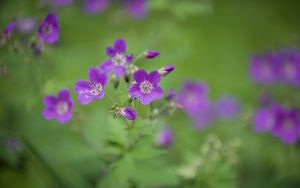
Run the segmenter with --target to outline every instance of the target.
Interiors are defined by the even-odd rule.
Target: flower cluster
[[[296,86],[299,86],[300,82],[300,53],[297,49],[289,48],[274,51],[258,56],[256,55],[252,56],[250,63],[250,71],[252,80],[256,83],[260,83],[269,85],[279,83]],[[254,114],[253,123],[255,131],[260,132],[268,131],[274,135],[280,137],[284,143],[295,143],[300,136],[300,120],[299,113],[295,107],[281,104],[281,102],[275,100],[270,92],[266,93],[264,91],[260,99],[260,106]],[[286,93],[282,93],[282,95],[290,96],[287,88]],[[278,92],[276,87],[272,87],[271,91],[276,90],[276,94]],[[293,98],[288,101],[293,103]]]
[[[240,104],[236,98],[232,96],[222,96],[215,101],[209,100],[208,95],[208,88],[206,84],[202,82],[191,81],[187,81],[182,84],[181,90],[177,94],[172,90],[170,90],[167,99],[171,101],[171,106],[178,108],[182,108],[186,113],[188,115],[192,118],[195,123],[195,128],[203,128],[208,126],[212,124],[214,120],[218,118],[223,119],[228,119],[236,117],[240,111]]]
[[[258,55],[253,55],[250,59],[250,74],[252,79],[255,83],[259,83],[269,85],[277,83],[281,83],[288,84],[296,86],[300,86],[300,53],[297,49],[292,48],[288,49],[282,49],[265,53]]]
[[[148,50],[137,56],[136,60],[133,61],[133,54],[127,55],[126,53],[127,45],[124,39],[119,38],[115,40],[114,45],[106,47],[106,52],[109,57],[109,59],[104,60],[100,65],[89,68],[88,73],[88,80],[82,79],[78,80],[75,84],[74,90],[78,95],[77,99],[80,104],[86,105],[105,96],[112,102],[112,106],[109,111],[114,113],[114,117],[122,117],[128,120],[136,120],[137,114],[131,102],[137,99],[143,105],[147,105],[151,103],[155,100],[161,99],[164,93],[163,89],[159,85],[162,78],[174,70],[174,65],[169,65],[158,70],[155,70],[148,73],[143,69],[138,67],[134,64],[137,59],[143,58],[146,59],[151,59],[159,55],[159,51]],[[62,124],[70,120],[73,104],[69,98],[69,94],[65,94],[62,98],[61,92],[67,93],[61,90],[57,98],[51,95],[45,97],[44,102],[46,106],[43,114],[46,119],[50,119],[57,118]],[[113,82],[115,78],[123,77],[127,77],[128,88],[128,92],[131,98],[129,104],[125,105],[120,101],[116,102],[106,93],[105,88],[109,82],[110,78],[110,74]],[[131,84],[129,80],[132,80]]]
[[[270,104],[262,106],[263,107],[258,108],[254,116],[254,127],[257,132],[261,132],[268,131],[272,133],[272,134],[281,138],[283,142],[288,143],[292,143],[296,141],[299,136],[300,138],[300,115],[297,109],[287,107],[275,102],[271,102]]]

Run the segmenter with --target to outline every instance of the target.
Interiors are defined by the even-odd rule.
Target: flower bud
[[[119,111],[120,115],[129,120],[135,120],[137,116],[137,115],[136,111],[132,108],[130,107],[126,107],[119,109]]]
[[[150,59],[155,58],[155,57],[160,55],[160,52],[155,50],[147,50],[143,52],[143,57],[148,58],[146,59]]]
[[[158,72],[163,76],[166,76],[167,75],[174,70],[174,64],[169,64],[171,65],[168,65],[164,67],[162,67],[161,70],[160,68]]]

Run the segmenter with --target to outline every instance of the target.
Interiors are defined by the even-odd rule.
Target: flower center
[[[112,58],[112,63],[113,61],[114,65],[125,65],[126,63],[126,56],[123,54],[118,54],[118,53]]]
[[[103,90],[103,88],[101,84],[99,83],[91,82],[91,91],[92,95],[99,95]]]
[[[56,107],[56,112],[60,115],[61,115],[65,114],[68,110],[69,108],[67,103],[65,102],[59,102]]]
[[[149,81],[145,81],[140,84],[140,88],[143,93],[150,93],[153,88],[153,86]]]
[[[47,24],[43,26],[42,29],[43,33],[47,34],[51,34],[53,29],[51,25]]]

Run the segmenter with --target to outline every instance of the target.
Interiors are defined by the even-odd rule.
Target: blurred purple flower
[[[273,134],[279,136],[282,140],[284,142],[288,144],[291,143],[295,142],[300,134],[300,124],[299,115],[296,109],[289,109],[283,108],[277,113],[276,120],[276,121],[271,131],[272,131]]]
[[[166,76],[167,75],[174,70],[174,64],[170,64],[166,66],[161,68],[160,70],[159,68],[159,72],[162,76]]]
[[[42,113],[44,117],[44,118],[49,120],[52,119],[56,119],[61,123],[63,124],[67,122],[71,119],[72,115],[73,101],[70,97],[70,93],[68,89],[62,89],[58,92],[58,96],[57,97],[53,95],[47,95],[43,100],[43,102],[45,106],[45,108]]]
[[[219,98],[218,98],[215,104],[215,112],[217,117],[219,118],[228,119],[236,117],[240,112],[241,108],[240,104],[235,97],[231,96],[223,96]]]
[[[124,76],[126,71],[127,64],[128,64],[132,61],[133,57],[133,54],[127,55],[126,54],[126,48],[127,48],[125,39],[120,38],[118,39],[116,39],[113,46],[110,46],[106,48],[106,52],[107,54],[110,58],[109,60],[105,60],[100,66],[103,71],[108,73],[109,72],[114,71],[114,74],[117,76]]]
[[[140,69],[135,72],[134,71],[133,77],[135,81],[131,85],[128,90],[132,98],[139,98],[142,104],[146,105],[157,99],[160,99],[163,95],[163,90],[161,87],[157,86],[161,79],[161,75],[156,71],[152,71],[152,72],[148,74],[145,70],[141,69]]]
[[[253,119],[254,127],[255,131],[259,132],[268,131],[272,130],[275,124],[278,112],[280,109],[280,108],[277,104],[273,104],[268,107],[266,107],[258,108],[254,115],[254,121]]]
[[[166,147],[170,146],[173,142],[173,133],[171,129],[172,128],[166,127],[160,131],[156,137],[156,143],[161,146]]]
[[[54,13],[50,13],[40,22],[38,30],[38,35],[40,39],[46,43],[52,44],[58,41],[59,33],[59,27],[57,17]]]
[[[121,108],[120,111],[121,116],[122,116],[127,119],[130,120],[135,120],[137,116],[137,114],[135,110],[133,108],[129,107],[124,107],[126,108]]]
[[[16,25],[16,20],[14,17],[13,19],[7,26],[4,30],[3,33],[5,37],[6,38],[10,38]]]
[[[160,55],[160,52],[155,50],[145,50],[147,51],[143,52],[143,56],[146,58],[151,59],[156,57]]]
[[[300,85],[300,54],[297,49],[284,49],[281,53],[282,58],[281,63],[280,73],[281,73],[280,78],[282,82],[287,83],[294,85]]]
[[[105,94],[104,88],[108,81],[108,77],[106,74],[102,73],[99,67],[91,67],[88,72],[89,81],[83,80],[78,80],[75,85],[75,92],[79,94],[78,99],[79,103],[85,105],[90,103],[91,101],[102,98]]]
[[[269,84],[273,84],[274,82],[278,81],[279,77],[280,63],[280,56],[276,53],[271,52],[273,53],[269,53],[261,55],[253,55],[250,60],[250,74],[253,81],[257,83]]]
[[[138,18],[142,18],[146,16],[148,11],[148,1],[146,0],[124,0],[124,5],[128,12],[134,17]]]
[[[196,114],[191,115],[191,117],[194,123],[193,127],[196,128],[200,129],[205,128],[211,125],[213,122],[215,118],[214,110],[212,105],[209,102],[208,105],[204,106],[198,110]]]
[[[209,107],[210,106],[208,98],[207,93],[208,92],[207,85],[202,82],[188,81],[186,81],[182,86],[182,87],[177,96],[178,96],[178,103],[182,106],[186,113],[193,116],[194,115],[198,113],[201,109],[205,109]]]
[[[84,5],[84,10],[88,13],[93,14],[98,13],[102,11],[110,4],[109,0],[85,0]]]
[[[17,28],[18,32],[23,33],[32,33],[34,31],[35,25],[35,19],[31,17],[22,17],[24,18],[20,18],[17,22]]]

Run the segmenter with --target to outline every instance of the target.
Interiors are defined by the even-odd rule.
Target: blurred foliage
[[[278,139],[268,134],[258,134],[253,131],[251,117],[257,105],[258,87],[251,84],[248,75],[248,58],[251,53],[271,48],[285,46],[299,46],[300,15],[298,10],[300,3],[296,0],[277,1],[199,0],[149,0],[149,15],[142,19],[134,19],[124,13],[121,6],[116,5],[93,17],[82,12],[81,1],[57,11],[61,28],[60,41],[57,45],[45,48],[41,57],[34,56],[30,51],[23,54],[6,45],[0,47],[0,62],[2,73],[0,79],[0,123],[1,127],[0,172],[0,187],[97,187],[101,188],[152,187],[240,187],[247,188],[260,187],[297,188],[300,183],[300,150],[297,144],[285,145]],[[219,121],[207,129],[196,130],[190,126],[190,120],[180,111],[175,112],[173,116],[152,121],[139,118],[135,125],[136,129],[127,130],[122,120],[113,119],[107,110],[110,104],[105,99],[83,106],[76,102],[76,118],[65,126],[61,126],[57,121],[47,121],[40,116],[43,108],[42,99],[47,93],[56,93],[60,88],[67,87],[72,90],[76,80],[87,77],[87,71],[90,66],[98,65],[106,58],[105,47],[111,44],[117,36],[125,38],[128,44],[128,51],[137,54],[146,49],[155,49],[161,51],[161,56],[153,61],[141,62],[140,66],[152,71],[170,63],[175,64],[175,71],[162,81],[161,85],[166,89],[170,87],[178,89],[182,81],[186,79],[203,80],[208,83],[211,99],[226,92],[238,96],[243,103],[243,111],[240,118],[230,121]],[[13,17],[34,16],[40,21],[49,10],[39,7],[36,0],[0,0],[0,28],[4,28]],[[155,134],[166,124],[170,125],[174,131],[174,143],[168,150],[155,146]],[[106,89],[114,99],[122,101],[127,100],[118,96],[126,91],[126,85],[121,82],[118,94],[111,86]],[[16,137],[20,139],[21,147],[12,150],[7,144],[7,139]],[[138,111],[144,114],[148,111],[144,106],[138,105]],[[278,98],[285,100],[278,88]],[[72,91],[73,99],[77,98]]]

